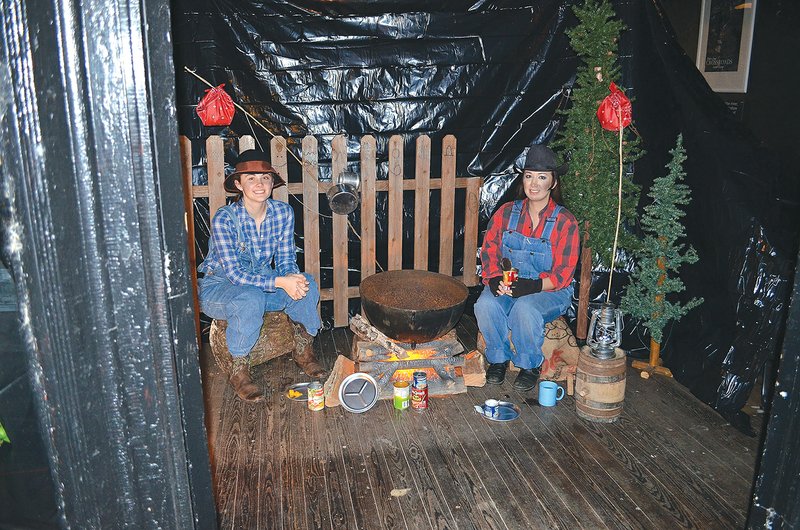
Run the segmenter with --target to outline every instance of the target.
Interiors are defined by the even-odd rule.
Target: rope
[[[621,105],[618,108],[618,114],[620,127],[619,132],[619,175],[618,198],[618,206],[614,242],[611,257],[611,264],[607,296],[607,303],[610,303],[612,282],[617,248],[619,231],[621,221],[623,172],[623,139],[622,114]]]
[[[278,137],[246,110],[237,103],[233,102],[235,107],[245,114],[248,119],[248,124],[259,147],[263,152],[263,149],[252,127],[253,122],[258,125],[274,138]],[[333,216],[324,214],[309,207],[301,200],[294,195],[289,195],[306,210],[318,216],[333,219]],[[191,74],[211,88],[216,86],[186,66],[184,66],[184,70]],[[353,225],[348,216],[347,221],[349,227],[352,232],[361,243],[362,240],[360,235]],[[302,161],[287,145],[287,150],[292,157],[303,165]],[[382,273],[384,270],[376,258],[375,263]],[[320,181],[315,177],[313,177],[319,185]]]

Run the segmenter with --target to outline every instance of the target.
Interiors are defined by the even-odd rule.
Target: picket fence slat
[[[303,202],[305,206],[303,210],[305,271],[313,276],[318,285],[320,285],[320,268],[319,253],[320,249],[319,216],[313,212],[318,212],[319,202],[318,175],[318,143],[316,138],[312,136],[305,136],[302,141],[303,169],[302,173],[303,179]]]
[[[273,191],[273,199],[288,202],[288,171],[287,150],[286,141],[280,137],[273,137],[270,142],[270,159],[273,167],[287,184],[287,186],[281,186]]]
[[[361,227],[361,281],[376,272],[375,262],[376,258],[376,162],[377,144],[375,138],[371,136],[364,136],[361,141]]]
[[[226,193],[224,189],[224,148],[222,138],[217,136],[210,136],[206,142],[207,166],[209,189],[208,195],[210,219],[212,219],[218,209],[226,204]]]
[[[361,279],[376,273],[376,206],[378,193],[387,193],[388,206],[387,251],[387,270],[402,269],[403,238],[403,204],[405,191],[414,191],[414,230],[412,236],[413,268],[427,271],[429,264],[430,199],[433,190],[440,190],[439,261],[437,268],[440,273],[452,275],[454,258],[455,210],[456,189],[465,189],[464,222],[464,274],[456,277],[468,286],[478,285],[476,254],[478,241],[478,222],[479,202],[482,179],[478,177],[456,177],[457,139],[452,135],[445,136],[442,142],[441,177],[431,177],[431,142],[429,136],[421,135],[415,141],[415,174],[413,179],[404,179],[404,142],[401,136],[390,137],[388,145],[388,180],[377,180],[377,143],[374,137],[367,135],[360,140],[361,213],[360,242],[360,261]],[[334,214],[331,234],[320,234],[320,198],[334,183],[330,181],[319,182],[318,141],[314,136],[305,136],[301,143],[302,165],[302,182],[292,182],[273,191],[273,198],[288,202],[290,194],[302,201],[304,270],[320,283],[320,243],[322,237],[331,237],[333,253],[333,286],[320,289],[321,301],[333,301],[334,326],[339,327],[348,325],[348,300],[359,296],[359,287],[349,285],[349,225],[347,216]],[[188,241],[193,241],[193,198],[208,198],[211,218],[231,194],[224,191],[224,147],[221,137],[211,135],[206,142],[208,185],[192,185],[191,142],[183,136],[180,140],[183,177],[186,187],[187,227],[192,226]],[[270,142],[270,159],[277,172],[287,183],[289,172],[287,139],[275,136]],[[338,134],[331,140],[332,175],[336,176],[347,167],[348,158],[346,137]],[[255,145],[254,138],[246,136],[239,139],[239,152]],[[190,243],[196,304],[196,282],[194,245]]]
[[[402,237],[403,211],[403,182],[404,178],[403,171],[403,139],[398,136],[392,136],[389,141],[388,174],[388,262],[388,270],[397,270],[402,269],[402,248],[403,244]]]
[[[348,279],[348,231],[347,216],[333,214],[333,273],[334,305],[334,327],[343,327],[348,325],[348,299],[347,295]],[[347,147],[344,135],[336,135],[332,141],[332,175],[335,180],[347,167]]]
[[[454,209],[455,199],[456,137],[448,134],[443,140],[442,152],[441,189],[440,201],[441,205],[440,215],[439,273],[452,276],[453,262]]]
[[[430,201],[430,159],[431,147],[430,138],[426,135],[422,135],[416,138],[415,188],[414,243],[414,270],[428,270],[428,253]]]

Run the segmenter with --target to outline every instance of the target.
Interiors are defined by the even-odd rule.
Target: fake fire
[[[463,346],[458,342],[454,330],[443,336],[409,350],[409,345],[383,336],[383,342],[368,339],[354,341],[351,358],[357,363],[357,370],[368,373],[374,377],[378,383],[381,398],[391,397],[393,383],[399,381],[412,382],[413,372],[426,372],[430,396],[459,393],[466,390],[463,379],[464,358],[458,354],[463,352]],[[357,328],[360,332],[364,333],[364,328]],[[368,330],[364,335],[372,334]],[[351,319],[351,330],[354,327]]]

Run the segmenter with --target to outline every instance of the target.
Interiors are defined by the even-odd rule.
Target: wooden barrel
[[[611,423],[617,420],[623,410],[626,379],[626,357],[624,351],[617,349],[615,357],[610,359],[598,359],[592,355],[589,348],[585,346],[581,350],[577,367],[575,394],[577,413],[581,418],[594,422],[605,423]]]

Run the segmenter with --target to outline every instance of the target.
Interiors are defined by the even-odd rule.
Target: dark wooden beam
[[[786,330],[768,420],[762,445],[761,459],[758,464],[748,519],[748,528],[797,528],[800,524],[800,460],[798,456],[800,449],[800,353],[800,275],[800,268],[796,268],[794,278],[794,289],[786,324]]]
[[[79,528],[207,528],[216,527],[189,282],[175,107],[169,4],[166,0],[63,2],[4,0],[0,12],[0,114],[0,170],[5,207],[1,214],[10,234],[8,252],[18,288],[23,335],[38,414],[55,488],[61,526]]]

